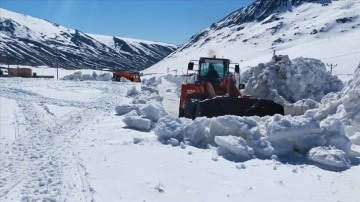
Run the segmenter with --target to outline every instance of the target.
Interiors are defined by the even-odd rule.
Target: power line
[[[345,76],[343,75],[348,76],[352,76],[354,74],[337,74],[335,75]]]
[[[338,55],[324,58],[319,58],[322,59],[328,59],[332,58],[341,57],[349,55],[351,55],[355,54],[360,53],[360,51],[356,51],[358,52],[354,52],[346,54]]]

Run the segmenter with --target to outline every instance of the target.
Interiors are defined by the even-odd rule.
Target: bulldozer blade
[[[220,97],[216,97],[216,98],[205,100],[198,102],[197,108],[196,110],[195,117],[200,117],[204,116],[209,117],[213,117],[226,115],[247,116],[265,116],[269,115],[271,116],[276,114],[280,114],[284,115],[284,110],[283,106],[272,101],[259,99],[243,98]]]

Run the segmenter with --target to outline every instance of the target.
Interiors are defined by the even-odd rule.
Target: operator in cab
[[[213,83],[219,78],[220,78],[219,74],[217,72],[214,67],[214,65],[210,63],[209,66],[209,70],[206,75],[207,80],[211,83]]]

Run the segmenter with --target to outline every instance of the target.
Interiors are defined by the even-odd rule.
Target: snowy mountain
[[[68,69],[90,68],[92,69],[111,68],[142,70],[154,64],[175,50],[177,47],[171,44],[126,38],[107,36],[95,35],[84,33],[78,30],[70,29],[48,21],[13,12],[0,8],[0,35],[1,39],[0,48],[1,52],[0,56],[0,60],[5,63],[38,66],[43,65]]]
[[[181,68],[185,72],[187,63],[191,60],[197,59],[201,56],[211,56],[216,55],[219,57],[229,58],[235,62],[241,62],[241,66],[252,66],[264,61],[269,61],[273,53],[273,49],[278,54],[288,55],[292,58],[301,56],[319,59],[330,64],[338,64],[339,68],[334,70],[335,74],[353,74],[355,69],[358,64],[360,56],[360,1],[344,0],[339,1],[323,0],[275,0],[271,1],[263,0],[258,0],[252,4],[235,11],[216,23],[192,36],[188,42],[160,62],[143,72],[166,72],[162,67],[168,67],[181,72]]]
[[[245,22],[241,31],[235,31],[226,26],[217,30],[208,27],[208,32],[188,47],[176,52],[144,72],[157,72],[153,75],[143,75],[141,84],[125,81],[111,82],[111,74],[98,71],[58,70],[64,80],[9,78],[0,78],[0,201],[180,201],[207,201],[211,202],[254,201],[302,202],[307,201],[338,201],[357,202],[360,197],[359,187],[360,155],[360,67],[358,53],[360,31],[354,23],[358,23],[358,16],[336,22],[336,20],[359,15],[359,3],[345,0],[324,4],[325,1],[273,1],[287,10],[277,15],[286,25],[272,35],[268,33],[267,26],[272,26],[280,21],[261,24],[271,18],[260,11],[273,12],[275,8],[263,1],[258,1],[249,7],[261,4],[270,6],[257,10],[259,22]],[[168,67],[178,71],[186,67],[188,60],[205,55],[215,54],[240,61],[242,66],[257,64],[243,73],[243,79],[248,81],[245,90],[254,95],[268,96],[272,99],[294,102],[293,109],[299,109],[297,115],[290,114],[261,117],[220,116],[211,118],[201,117],[194,120],[178,118],[179,92],[185,77],[166,73]],[[323,60],[330,63],[339,62],[339,71],[352,73],[351,81],[343,83],[328,72]],[[330,22],[328,32],[308,33],[306,27]],[[87,35],[105,46],[116,49],[111,37]],[[292,20],[303,34],[291,35]],[[272,39],[277,37],[292,39],[272,45]],[[273,48],[284,55],[270,60]],[[44,71],[54,71],[54,68],[33,68],[40,73]],[[228,39],[242,33],[243,35],[229,43]],[[311,56],[319,59],[302,57],[292,59],[298,56]],[[314,15],[321,16],[310,20]],[[259,38],[251,38],[255,34]],[[212,38],[205,42],[206,37]]]

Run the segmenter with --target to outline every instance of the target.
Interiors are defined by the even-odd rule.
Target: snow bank
[[[312,148],[309,152],[309,160],[321,165],[321,166],[325,166],[329,168],[328,169],[332,170],[343,169],[347,169],[351,167],[351,163],[348,159],[345,152],[334,147],[314,147],[316,148]]]
[[[183,123],[182,135],[176,137],[183,137],[183,143],[199,147],[210,145],[218,147],[218,154],[233,160],[244,160],[252,158],[263,158],[282,157],[299,154],[310,161],[329,170],[346,169],[353,163],[351,159],[358,158],[360,154],[353,145],[360,143],[360,121],[359,117],[360,107],[360,65],[352,81],[348,83],[342,91],[335,93],[330,93],[322,98],[327,91],[338,90],[342,84],[335,78],[327,74],[320,63],[311,59],[297,59],[295,64],[302,64],[294,70],[295,74],[304,75],[304,80],[297,83],[315,82],[316,89],[302,91],[303,93],[295,96],[295,89],[285,95],[294,100],[301,99],[293,105],[292,111],[298,110],[299,116],[286,116],[276,115],[272,117],[246,117],[226,116],[210,118],[201,117],[191,121],[180,119]],[[322,84],[314,80],[321,80],[318,76],[323,74],[325,83]],[[306,71],[316,71],[312,79],[306,78],[311,74]],[[160,134],[164,137],[165,130],[158,129],[156,133]],[[253,90],[261,89],[267,91],[268,89],[254,85]],[[317,64],[313,67],[305,65],[305,61],[310,61],[309,64]],[[286,102],[289,102],[279,94],[277,96]],[[307,70],[302,71],[303,66],[307,66]],[[307,95],[314,99],[304,99]],[[297,84],[290,82],[294,88]],[[273,73],[265,73],[262,77]],[[324,88],[323,92],[316,88]],[[321,99],[321,103],[314,101]],[[282,84],[287,85],[285,80]],[[297,79],[289,79],[292,81]]]
[[[127,92],[127,97],[130,97],[135,96],[139,94],[139,92],[136,87],[137,86],[134,86],[130,88]],[[121,78],[123,78],[122,76]]]
[[[351,137],[355,135],[360,131],[360,69],[360,63],[355,72],[354,77],[339,93],[333,93],[329,94],[322,99],[321,104],[318,109],[309,110],[307,113],[312,115],[319,120],[322,120],[333,117],[332,118],[340,120],[343,125],[345,130],[346,136]]]
[[[134,110],[139,111],[140,106],[133,104],[123,104],[118,106],[117,107],[116,105],[115,110],[118,115],[123,115],[128,113]]]
[[[360,145],[360,132],[356,132],[355,134],[350,137],[350,139],[353,144]]]
[[[161,83],[161,79],[154,76],[155,77],[153,77],[146,79],[147,78],[143,79],[142,78],[142,82],[143,86],[151,87],[155,87],[159,84]]]
[[[238,117],[229,115],[220,117],[208,118],[204,117],[198,118],[193,121],[188,122],[183,119],[176,119],[176,124],[172,118],[165,123],[157,123],[155,134],[161,139],[175,138],[181,142],[198,147],[204,148],[210,145],[218,147],[218,155],[222,156],[228,159],[238,161],[242,161],[254,158],[272,158],[272,156],[286,157],[286,156],[298,154],[317,164],[325,166],[330,170],[336,168],[347,169],[351,163],[351,145],[351,141],[346,135],[343,125],[339,120],[330,118],[320,121],[310,116],[304,116],[294,117],[277,115],[273,117]],[[328,154],[320,153],[320,149],[313,148],[332,148],[326,150]]]
[[[186,78],[182,77],[184,76],[177,75],[167,74],[169,75],[165,75],[164,78],[165,79],[170,82],[173,83],[175,83],[177,87],[175,90],[176,95],[180,96],[181,92],[181,84],[185,82]]]
[[[314,146],[320,145],[324,145],[325,143],[324,137],[322,136],[322,132],[318,122],[314,118],[310,117],[296,117],[276,115],[265,122],[266,132],[267,130],[267,135],[271,144],[274,148],[274,155],[285,155],[294,151],[304,153],[308,150]]]
[[[166,116],[165,116],[158,120],[157,124],[154,131],[157,136],[161,139],[166,139],[175,138],[181,135],[183,127],[181,120],[170,115]]]
[[[163,97],[159,95],[159,91],[157,86],[161,81],[161,79],[156,79],[156,77],[153,77],[149,79],[143,79],[142,84],[139,91],[135,88],[136,89],[133,88],[128,91],[127,95],[133,97],[133,103],[138,104],[144,104],[155,101],[156,102],[161,103],[161,102],[163,99]]]
[[[134,128],[142,130],[149,130],[151,127],[151,120],[144,118],[138,115],[136,111],[131,111],[131,112],[125,115],[123,121],[126,125],[132,128]]]
[[[153,123],[158,122],[160,118],[165,117],[170,113],[166,112],[161,103],[163,98],[158,94],[159,92],[157,87],[159,80],[154,77],[148,79],[144,79],[139,92],[135,86],[131,87],[127,92],[127,96],[133,98],[132,103],[117,105],[115,109],[117,115],[125,115],[123,121],[126,125],[132,128],[143,130],[147,130],[151,129],[154,125]]]
[[[160,103],[152,102],[144,104],[123,104],[115,107],[116,114],[119,115],[125,115],[123,120],[125,124],[134,128],[143,129],[142,127],[143,122],[142,121],[146,120],[150,123],[156,123],[160,118],[168,115],[168,114],[164,109]],[[146,124],[146,129],[150,129],[150,125],[149,128]],[[128,115],[129,113],[132,113],[129,117]],[[134,114],[135,111],[136,114]]]
[[[162,117],[168,115],[168,114],[160,103],[156,102],[150,102],[150,103],[143,105],[140,109],[140,114],[146,118],[147,118],[155,122],[156,122]]]
[[[67,75],[60,79],[63,80],[73,80],[78,81],[89,80],[104,81],[108,81],[112,80],[112,77],[110,73],[99,74],[99,75],[95,72],[92,73],[92,75],[88,74],[82,74],[81,70],[71,75]]]
[[[246,85],[243,93],[247,95],[251,95],[257,98],[272,100],[283,105],[288,105],[304,99],[309,99],[320,102],[323,97],[329,93],[340,91],[343,87],[343,82],[335,76],[330,75],[326,70],[325,64],[319,60],[310,58],[297,58],[291,61],[288,56],[280,56],[275,57],[269,62],[265,64],[261,63],[257,66],[243,73],[242,78]],[[303,105],[296,104],[288,109],[295,111],[294,113],[301,114],[307,109],[317,107],[315,103],[308,102]],[[298,109],[302,107],[305,109]]]
[[[248,146],[246,142],[242,137],[230,136],[216,136],[215,138],[215,142],[219,145],[218,149],[218,153],[229,158],[244,159],[246,160],[252,158],[254,154],[254,150],[250,147]]]
[[[204,148],[211,147],[217,147],[217,153],[225,158],[236,161],[242,161],[254,158],[262,158],[275,159],[294,155],[305,159],[329,170],[347,169],[357,162],[354,160],[360,157],[359,145],[360,141],[360,119],[359,115],[360,109],[360,64],[352,81],[348,83],[342,91],[335,93],[330,93],[322,98],[314,94],[310,94],[314,100],[309,99],[301,100],[297,105],[303,107],[300,111],[307,111],[303,115],[295,116],[276,115],[272,117],[240,117],[230,115],[210,118],[202,117],[192,120],[184,118],[179,119],[167,114],[160,102],[151,95],[157,95],[156,87],[157,79],[151,79],[143,85],[152,89],[145,88],[134,94],[134,99],[145,95],[144,104],[129,104],[132,106],[118,106],[117,111],[124,113],[135,110],[140,118],[149,120],[155,125],[154,132],[161,142],[175,146],[179,145],[183,148],[187,145]],[[328,90],[337,89],[341,84],[326,85]],[[300,59],[301,67],[306,66],[304,61],[314,61],[310,59]],[[336,83],[337,79],[327,75],[323,72],[326,78]],[[285,96],[292,96],[297,99],[293,90]],[[303,75],[302,71],[298,68],[297,74]],[[317,71],[308,67],[308,71]],[[314,63],[321,66],[319,62],[309,62]],[[318,83],[313,86],[323,86]],[[321,102],[314,101],[321,98]],[[136,124],[141,125],[140,121]]]

